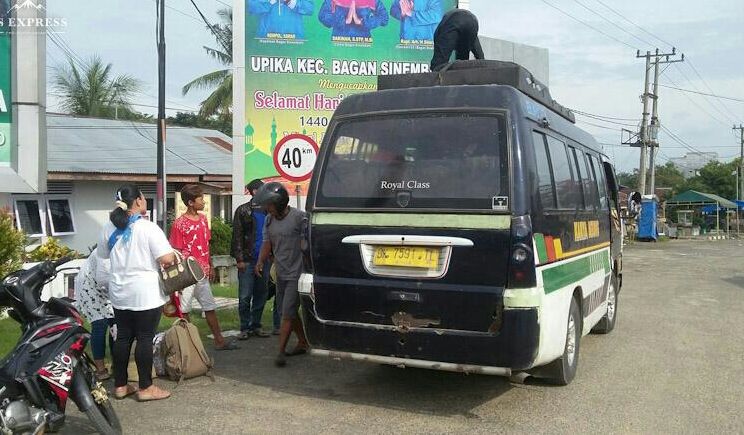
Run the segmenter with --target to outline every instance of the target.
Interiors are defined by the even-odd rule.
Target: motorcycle
[[[0,285],[0,307],[10,308],[8,314],[21,325],[22,335],[15,347],[0,363],[0,435],[29,434],[42,434],[48,431],[58,431],[64,424],[66,406],[69,398],[85,414],[100,433],[110,435],[121,433],[121,425],[109,399],[107,391],[95,376],[95,367],[91,358],[85,350],[91,334],[85,329],[83,319],[69,298],[51,298],[46,302],[41,302],[41,292],[44,285],[56,277],[58,267],[70,261],[70,258],[43,262],[28,270],[17,271],[5,277]]]

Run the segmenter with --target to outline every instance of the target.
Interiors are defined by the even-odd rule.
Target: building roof
[[[736,204],[733,202],[714,194],[697,192],[698,191],[690,190],[679,194],[667,201],[667,205],[674,204],[707,205],[717,204],[721,207],[734,209],[737,208]]]
[[[156,142],[157,128],[156,124],[117,120],[77,117],[67,115],[47,114],[47,151],[49,172],[109,174],[156,174]],[[232,175],[232,139],[219,131],[184,127],[168,127],[166,134],[166,174],[171,175]]]

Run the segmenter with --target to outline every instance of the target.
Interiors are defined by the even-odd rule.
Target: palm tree
[[[233,28],[232,22],[233,14],[231,8],[222,8],[218,12],[223,24],[216,24],[211,26],[210,30],[221,48],[212,48],[204,46],[205,52],[228,68],[209,73],[197,78],[184,86],[182,90],[184,96],[194,89],[214,90],[201,104],[199,115],[204,118],[217,117],[232,117],[233,87],[233,79],[231,67],[233,60],[232,54]]]
[[[61,107],[70,114],[106,118],[121,117],[127,119],[136,118],[137,113],[132,109],[131,104],[134,95],[140,91],[142,86],[141,82],[132,76],[126,75],[113,76],[112,69],[112,64],[104,64],[100,57],[94,56],[84,65],[78,66],[72,58],[68,58],[68,66],[56,66],[53,81],[54,90],[61,99]]]

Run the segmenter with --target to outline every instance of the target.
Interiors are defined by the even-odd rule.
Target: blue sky
[[[691,62],[669,66],[660,80],[662,84],[715,93],[744,99],[744,30],[744,0],[716,0],[714,9],[709,2],[695,0],[532,0],[471,0],[471,9],[479,16],[482,35],[548,48],[550,52],[550,82],[552,95],[564,105],[586,112],[617,118],[639,119],[642,109],[639,97],[643,89],[643,60],[635,58],[635,50],[670,49],[667,45],[605,8],[604,3],[632,22],[677,47]],[[145,89],[135,102],[155,106],[157,90],[157,63],[155,43],[155,0],[49,0],[49,15],[68,18],[68,26],[63,38],[78,55],[84,58],[97,54],[114,65],[115,72],[133,75],[144,82]],[[663,88],[660,93],[659,110],[662,124],[695,149],[718,152],[725,160],[738,153],[738,140],[731,129],[733,122],[744,122],[744,103],[719,100]],[[206,94],[201,91],[182,97],[180,88],[194,77],[218,69],[220,65],[204,53],[202,45],[217,46],[189,0],[167,0],[167,105],[176,108],[195,109]],[[602,143],[619,144],[621,125],[579,117],[606,128],[579,123]],[[638,149],[608,145],[605,149],[622,171],[638,166]],[[661,162],[689,151],[667,136],[661,135]],[[211,21],[217,21],[216,11],[231,0],[195,0]],[[52,67],[65,59],[62,50],[48,41],[48,65]],[[551,4],[611,36],[606,36],[566,16],[545,3]],[[141,111],[154,113],[154,108],[138,107]],[[53,96],[50,100],[50,111],[56,108]],[[632,125],[636,121],[616,121]]]

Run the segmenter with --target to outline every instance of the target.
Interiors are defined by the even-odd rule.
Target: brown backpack
[[[161,347],[161,352],[165,367],[166,374],[172,381],[179,381],[205,375],[211,377],[211,370],[214,363],[205,350],[197,328],[186,320],[181,318],[174,321],[173,326],[166,331]]]

